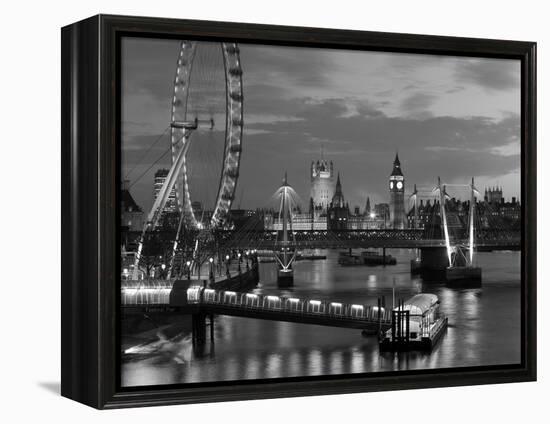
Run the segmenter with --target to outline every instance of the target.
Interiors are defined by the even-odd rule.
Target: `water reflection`
[[[479,253],[478,260],[483,269],[483,286],[479,288],[451,288],[439,282],[427,282],[417,277],[411,278],[408,267],[411,253],[404,250],[391,252],[398,260],[397,266],[379,267],[341,267],[337,265],[337,251],[324,251],[328,258],[323,261],[301,261],[295,265],[295,286],[284,290],[284,295],[340,302],[376,305],[378,296],[384,297],[387,307],[391,306],[394,293],[396,299],[406,299],[419,292],[430,292],[439,295],[442,310],[449,318],[450,325],[443,339],[430,354],[420,352],[398,353],[379,353],[376,337],[364,337],[356,330],[222,316],[215,318],[214,343],[208,342],[202,346],[193,346],[185,320],[156,332],[133,335],[122,340],[125,350],[123,355],[122,382],[123,386],[286,377],[316,375],[516,363],[520,362],[520,258],[517,252]],[[262,264],[260,270],[261,285],[253,291],[259,294],[282,294],[276,283],[276,272],[273,264]]]
[[[369,289],[373,289],[376,288],[377,284],[377,276],[374,274],[372,274],[368,276],[367,282],[367,286]]]

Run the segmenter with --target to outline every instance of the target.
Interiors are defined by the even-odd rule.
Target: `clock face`
[[[393,189],[394,183],[392,180],[390,183],[390,189]]]
[[[397,182],[397,187],[398,189],[402,189],[403,187],[403,183],[400,181]]]

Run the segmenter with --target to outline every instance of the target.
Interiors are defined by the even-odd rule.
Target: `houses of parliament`
[[[416,207],[409,204],[409,197],[405,198],[406,180],[397,152],[387,181],[388,202],[371,205],[370,198],[366,197],[364,208],[356,206],[351,208],[345,198],[343,179],[340,173],[335,171],[334,163],[323,158],[311,163],[310,172],[311,182],[308,212],[295,211],[292,224],[294,230],[358,230],[381,229],[423,229],[428,226],[441,225],[440,206],[438,200],[420,199]],[[509,203],[504,200],[502,186],[485,190],[484,198],[478,200],[478,209],[482,228],[501,227],[511,228],[518,225],[521,213],[519,202],[513,197]],[[468,217],[469,203],[452,198],[447,201],[446,206],[449,226],[455,228],[466,228]],[[280,225],[274,215],[266,216],[265,229],[278,230]]]
[[[401,229],[405,227],[407,222],[405,208],[405,181],[398,156],[396,153],[392,171],[389,177],[389,203],[382,203],[371,206],[370,197],[367,196],[364,209],[357,207],[350,209],[349,203],[345,201],[342,180],[339,172],[335,177],[334,165],[332,161],[329,162],[323,159],[311,163],[311,185],[309,215],[310,220],[324,222],[327,229],[370,229],[393,228]]]
[[[293,230],[325,230],[329,229],[340,230],[350,229],[357,230],[392,228],[405,228],[407,223],[404,194],[405,190],[405,182],[398,156],[396,155],[391,173],[389,177],[389,203],[371,204],[369,195],[366,199],[364,208],[357,207],[351,208],[345,199],[343,185],[343,180],[339,172],[335,171],[334,163],[323,158],[311,162],[310,173],[311,183],[310,190],[309,207],[307,212],[297,211],[293,217]],[[266,219],[266,229],[278,230],[280,225],[273,216]]]

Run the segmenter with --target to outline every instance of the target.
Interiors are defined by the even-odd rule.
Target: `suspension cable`
[[[161,160],[171,151],[171,147],[169,147],[166,151],[153,162],[138,178],[134,180],[132,184],[128,187],[131,188],[142,178]]]
[[[125,179],[128,179],[128,177],[142,162],[155,145],[158,143],[167,132],[170,128],[170,126],[169,126],[164,129],[164,130],[160,136],[158,136],[156,140],[151,144],[147,150],[140,158],[133,167],[129,170],[125,176]]]

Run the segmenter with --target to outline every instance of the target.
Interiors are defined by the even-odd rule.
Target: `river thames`
[[[164,323],[122,338],[122,357],[121,382],[123,387],[135,386],[340,374],[489,365],[518,364],[521,359],[521,324],[520,307],[521,293],[519,252],[480,252],[475,256],[483,271],[483,284],[476,288],[457,288],[437,282],[426,282],[410,275],[409,262],[414,253],[407,250],[391,250],[391,254],[397,258],[397,266],[371,267],[361,266],[343,267],[337,264],[338,251],[332,250],[316,251],[328,255],[326,260],[296,262],[294,287],[282,290],[277,287],[275,263],[260,264],[260,283],[254,292],[260,294],[274,294],[340,302],[376,305],[378,296],[385,296],[386,307],[391,307],[393,291],[396,299],[406,299],[419,292],[436,293],[441,303],[441,312],[449,317],[449,325],[446,333],[431,353],[419,352],[379,353],[377,337],[365,337],[357,330],[224,316],[215,316],[214,342],[207,341],[203,348],[193,348],[190,329],[190,319],[182,317],[181,322]]]

